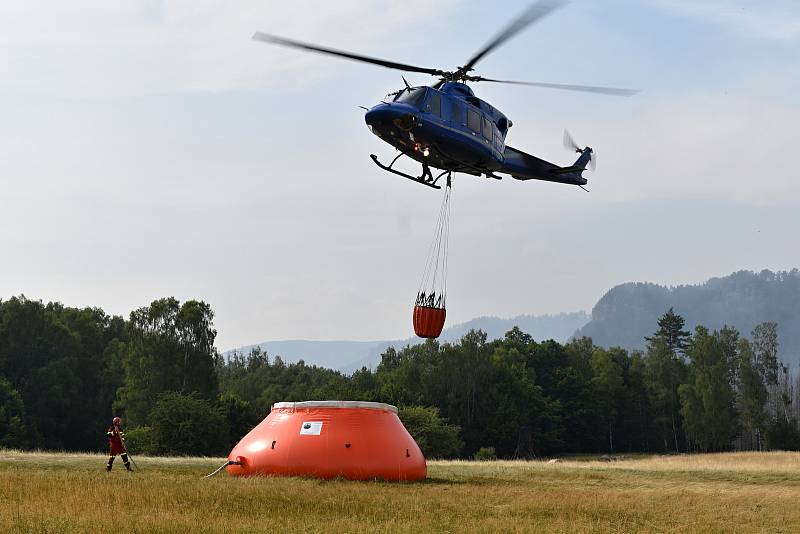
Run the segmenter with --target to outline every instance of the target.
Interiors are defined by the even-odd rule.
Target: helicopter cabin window
[[[488,118],[484,117],[483,120],[483,135],[487,140],[491,141],[493,133],[492,130],[492,122]]]
[[[450,118],[453,123],[461,125],[465,124],[465,111],[463,106],[457,99],[453,98],[454,99],[450,99],[451,105],[451,114]]]
[[[476,111],[472,109],[468,109],[468,118],[467,116],[468,123],[468,127],[475,132],[478,133],[481,131],[481,118],[480,114]]]
[[[396,96],[395,101],[405,103],[414,107],[419,108],[423,99],[424,99],[426,92],[425,88],[421,87],[417,87],[403,90]]]
[[[426,107],[425,110],[432,115],[441,116],[441,96],[435,92],[431,92],[431,94]]]

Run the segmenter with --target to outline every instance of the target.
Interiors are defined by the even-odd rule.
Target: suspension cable
[[[441,300],[441,307],[445,306],[446,292],[447,258],[449,250],[450,208],[451,184],[448,176],[448,181],[438,215],[433,238],[430,245],[422,278],[417,295],[419,299],[424,289],[430,288],[433,295],[437,289],[436,284],[441,280],[442,287],[438,296]],[[425,305],[425,301],[420,304]]]

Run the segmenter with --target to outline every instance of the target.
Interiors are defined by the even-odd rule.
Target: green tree
[[[680,415],[680,401],[678,393],[678,386],[686,380],[686,367],[684,361],[675,355],[664,340],[656,339],[649,344],[645,360],[645,369],[646,385],[653,408],[653,418],[655,426],[659,429],[659,439],[664,441],[664,450],[671,450],[680,451],[680,437],[682,433],[682,423]]]
[[[11,383],[0,376],[0,448],[24,448],[29,445],[28,432],[24,422],[25,416],[24,407],[22,399],[18,392],[12,388]]]
[[[731,383],[731,370],[724,351],[719,332],[710,335],[705,327],[698,326],[692,341],[686,350],[690,360],[689,373],[689,381],[678,388],[682,406],[681,410],[688,436],[701,451],[717,451],[730,449],[733,439],[737,432],[737,415],[734,404],[735,396]]]
[[[448,423],[439,413],[438,409],[434,407],[408,406],[400,409],[398,414],[405,427],[417,443],[426,458],[450,458],[458,456],[463,446],[459,436],[459,427]]]
[[[552,389],[548,387],[546,395],[557,403],[558,422],[553,421],[558,427],[560,436],[558,442],[553,442],[556,446],[551,452],[590,452],[606,450],[607,436],[607,428],[601,413],[601,408],[596,400],[596,390],[592,384],[593,374],[591,362],[596,348],[590,338],[586,337],[572,340],[565,347],[565,363],[556,373],[558,380]]]
[[[209,305],[203,302],[190,300],[181,304],[172,297],[153,301],[149,307],[141,308],[131,313],[129,325],[131,339],[123,359],[125,374],[124,385],[117,391],[117,400],[114,404],[115,411],[125,414],[128,421],[135,426],[148,424],[147,417],[154,399],[167,392],[195,393],[200,399],[215,400],[218,394],[217,361],[220,357],[214,346],[216,331],[212,328],[213,313]]]
[[[649,342],[662,341],[665,345],[667,350],[674,355],[681,353],[685,350],[688,345],[691,333],[683,329],[685,325],[685,321],[683,317],[675,313],[672,307],[658,320],[659,330],[651,337],[644,337]]]
[[[756,366],[767,385],[773,385],[777,384],[778,374],[781,366],[778,357],[778,345],[777,323],[773,322],[765,322],[756,326],[751,335],[753,348],[756,358]]]
[[[795,451],[800,450],[800,432],[798,429],[798,421],[793,418],[786,419],[782,418],[778,418],[769,424],[766,430],[765,435],[766,446],[772,450],[790,450]]]
[[[647,386],[647,369],[645,359],[641,352],[634,352],[630,356],[626,379],[625,402],[626,409],[625,420],[628,433],[628,451],[652,451],[656,442],[653,437],[657,432],[653,425],[652,402],[649,396]]]
[[[115,370],[116,361],[108,347],[125,341],[124,321],[118,317],[110,317],[98,308],[70,308],[54,302],[46,304],[19,296],[0,302],[0,376],[4,376],[21,397],[26,412],[25,423],[31,445],[50,449],[97,450],[102,444],[104,427],[111,415],[110,404],[121,377]]]
[[[750,342],[742,338],[739,342],[738,382],[737,397],[743,429],[757,450],[762,450],[762,439],[766,417],[766,406],[768,394],[764,379],[759,369],[759,362]]]
[[[671,441],[675,451],[680,451],[679,438],[682,433],[681,409],[678,388],[686,379],[686,369],[683,354],[690,341],[690,332],[683,330],[686,321],[671,308],[658,320],[659,328],[653,336],[646,338],[648,345],[646,364],[647,385],[653,400],[654,417],[661,430],[661,436],[667,449],[667,442]]]
[[[739,331],[730,326],[726,325],[714,334],[722,352],[723,364],[726,368],[730,381],[731,387],[735,389],[738,384],[738,373],[740,357],[739,351],[740,347],[739,343],[740,337]]]
[[[485,430],[491,422],[496,406],[493,395],[492,348],[486,341],[486,334],[479,331],[469,331],[456,346],[447,344],[440,347],[437,342],[429,341],[420,346],[409,350],[409,357],[397,370],[395,376],[402,377],[401,387],[395,391],[404,391],[409,404],[436,405],[447,420],[463,429],[462,434],[467,452],[472,453],[484,443]]]
[[[350,397],[354,400],[360,400],[371,401],[377,398],[377,393],[380,386],[376,376],[370,369],[363,367],[357,370],[351,375],[349,388],[350,392]]]
[[[754,425],[756,448],[761,451],[767,430],[772,440],[766,439],[768,448],[780,443],[779,447],[784,447],[791,443],[791,434],[788,430],[791,419],[788,410],[791,399],[787,391],[781,391],[778,384],[781,373],[785,376],[786,372],[778,357],[778,344],[777,322],[765,322],[756,326],[751,333],[752,340],[749,365],[757,376],[752,378],[753,384],[746,391],[751,407],[761,419]]]
[[[479,394],[493,401],[493,409],[486,411],[490,415],[484,427],[483,443],[494,443],[497,454],[503,457],[530,458],[538,456],[549,447],[551,441],[558,439],[558,406],[545,396],[543,389],[537,382],[536,371],[530,366],[532,350],[537,346],[531,337],[515,327],[505,335],[503,340],[492,344],[490,379]]]
[[[229,393],[220,395],[217,404],[221,413],[225,418],[228,431],[227,443],[231,448],[255,426],[263,419],[248,401],[243,400],[234,394]]]
[[[625,387],[622,364],[620,360],[626,357],[621,349],[608,350],[597,348],[593,353],[591,362],[593,374],[592,384],[596,392],[596,398],[601,409],[607,430],[608,445],[610,453],[614,451],[614,430],[617,422],[618,414]]]
[[[778,390],[778,379],[782,366],[778,356],[778,344],[777,323],[773,322],[765,322],[756,326],[751,334],[756,366],[768,391],[768,398],[769,418],[774,421],[778,416],[780,394]]]
[[[147,425],[128,429],[125,433],[125,445],[132,455],[159,455],[159,446],[155,443],[152,428]]]
[[[172,392],[163,395],[154,405],[149,415],[152,441],[154,449],[159,453],[169,455],[194,455],[198,456],[223,455],[228,452],[228,442],[229,430],[227,421],[219,408],[208,401],[199,397],[196,393],[187,394]]]
[[[489,461],[496,460],[497,456],[496,451],[494,447],[482,447],[473,455],[473,459],[479,461]]]

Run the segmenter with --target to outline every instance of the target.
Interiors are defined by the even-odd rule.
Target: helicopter
[[[577,186],[583,189],[588,182],[582,175],[587,165],[594,169],[596,161],[593,149],[588,146],[580,148],[565,129],[564,144],[580,156],[569,166],[559,166],[506,144],[506,137],[513,124],[509,118],[489,103],[477,97],[467,83],[486,82],[510,84],[620,96],[630,96],[639,92],[633,89],[493,79],[473,74],[475,65],[491,52],[530,25],[542,19],[567,3],[563,0],[542,0],[531,5],[513,20],[462,66],[450,71],[395,62],[258,32],[253,35],[254,40],[381,66],[401,71],[427,74],[440,78],[432,86],[411,86],[403,76],[404,87],[390,94],[378,104],[366,110],[364,119],[371,132],[400,152],[387,166],[374,154],[369,155],[375,164],[384,170],[436,189],[440,189],[439,180],[445,176],[449,188],[453,172],[499,179],[503,173],[519,180],[541,180]],[[403,155],[421,164],[421,175],[415,176],[395,169],[394,165]],[[435,178],[430,168],[441,171]]]

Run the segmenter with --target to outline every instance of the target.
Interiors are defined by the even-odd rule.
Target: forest
[[[110,316],[98,308],[72,308],[18,296],[0,302],[0,447],[100,452],[105,446],[105,430],[114,414],[122,417],[131,450],[148,454],[225,455],[232,445],[267,415],[274,402],[337,399],[379,401],[399,406],[401,419],[429,458],[530,458],[589,453],[615,454],[637,452],[675,453],[737,450],[800,449],[798,377],[779,361],[778,323],[766,322],[745,333],[728,326],[713,330],[700,326],[689,332],[682,317],[668,308],[653,325],[642,352],[596,346],[588,336],[566,342],[538,341],[516,327],[494,342],[481,331],[469,331],[455,344],[432,341],[385,350],[376,369],[362,368],[349,375],[300,362],[290,364],[257,348],[223,359],[216,348],[212,308],[202,301],[162,298],[132,312],[128,318]]]

